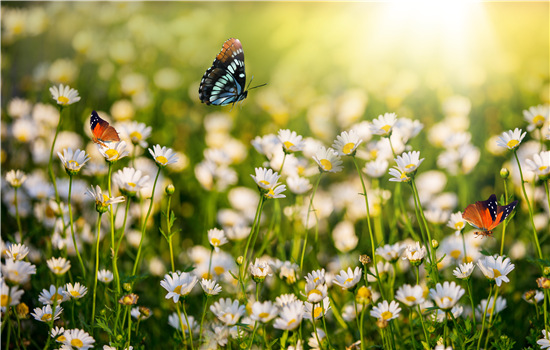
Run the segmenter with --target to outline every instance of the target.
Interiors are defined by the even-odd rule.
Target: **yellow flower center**
[[[514,139],[510,140],[507,144],[508,148],[512,149],[516,147],[519,143],[519,141]]]
[[[287,148],[287,150],[294,146],[294,144],[289,141],[285,141],[283,144],[286,150]]]
[[[55,271],[52,271],[56,274],[60,274],[62,270],[63,269],[59,266],[56,266],[52,269]]]
[[[135,131],[130,134],[130,138],[135,141],[140,141],[142,138],[143,137],[142,134],[137,131]]]
[[[181,290],[182,286],[178,286],[174,289],[174,293],[181,294]]]
[[[156,161],[162,165],[165,165],[167,162],[168,161],[166,157],[162,156],[158,156],[157,158],[156,156]]]
[[[268,181],[264,180],[260,180],[259,183],[259,184],[267,186],[270,184]]]
[[[493,269],[494,277],[495,278],[500,277],[502,275],[500,271],[496,269]]]
[[[460,230],[463,229],[465,224],[463,224],[465,223],[461,221],[456,223],[455,224],[454,226],[456,230]]]
[[[534,117],[532,121],[536,126],[542,126],[545,120],[544,116],[540,115],[538,115]]]
[[[66,338],[64,335],[60,335],[57,339],[57,341],[61,342],[65,342]]]
[[[109,160],[114,160],[118,159],[119,156],[119,152],[117,150],[113,149],[108,149],[105,153],[107,156]]]
[[[391,128],[391,126],[389,125],[385,125],[380,128],[383,129],[387,134]]]
[[[54,293],[51,297],[50,300],[53,302],[56,298],[58,302],[62,301],[63,297],[58,293]]]
[[[441,302],[442,304],[446,304],[446,301],[448,301],[448,303],[452,303],[453,300],[454,299],[448,296],[445,296],[441,298]]]
[[[275,195],[273,190],[271,187],[266,194],[267,197],[273,197]]]
[[[127,184],[132,187],[135,187],[136,185],[136,184],[132,182],[128,182]]]
[[[103,200],[103,202],[107,202],[109,199],[109,197],[107,195],[103,194],[102,194]]]
[[[319,307],[315,307],[313,314],[314,314],[314,318],[318,318],[322,313],[322,309],[323,311],[322,307],[318,306]]]
[[[330,171],[332,168],[332,164],[329,160],[325,159],[321,159],[320,161],[321,165],[325,171]]]
[[[450,254],[452,258],[457,259],[459,258],[461,254],[460,250],[456,249],[452,251],[451,252]]]
[[[68,167],[71,168],[75,169],[79,167],[80,166],[79,163],[73,160],[69,160],[71,161],[68,161]]]
[[[223,274],[225,271],[224,267],[222,266],[217,266],[213,268],[216,274],[219,275]]]
[[[214,246],[218,246],[220,244],[220,240],[216,238],[212,238],[211,240],[211,244]]]
[[[289,326],[295,323],[296,321],[296,319],[291,319],[287,324],[287,326]]]
[[[2,293],[0,301],[0,305],[3,307],[7,307],[9,304],[11,300],[10,296]]]
[[[382,319],[387,320],[391,319],[393,315],[392,312],[388,311],[386,311],[381,314]]]
[[[344,285],[345,284],[349,283],[353,281],[353,278],[351,277],[349,278],[348,278],[344,281]]]
[[[71,344],[72,346],[80,348],[81,347],[84,345],[82,341],[83,340],[81,340],[77,338],[71,340]]]
[[[406,167],[406,169],[410,169],[415,167],[415,164],[411,164],[413,163],[406,165],[405,169]]]
[[[269,313],[265,312],[263,312],[258,315],[259,317],[259,318],[263,319],[269,316]]]
[[[539,171],[542,172],[543,172],[549,167],[545,166],[541,166],[540,168],[539,166]]]
[[[60,104],[64,105],[68,104],[69,100],[67,97],[63,96],[59,96],[58,98],[58,102],[60,102]]]
[[[311,290],[308,294],[308,297],[313,294],[318,295],[322,295],[322,294],[319,290],[315,289]]]
[[[342,150],[344,154],[350,154],[354,148],[355,147],[355,143],[347,143],[343,148],[343,150]]]
[[[407,179],[408,178],[406,174],[407,173],[402,172],[400,178],[403,179]]]
[[[492,307],[488,307],[487,310],[487,314],[489,315],[493,313],[493,308]]]
[[[42,321],[47,322],[51,320],[52,316],[51,314],[44,314],[41,318]]]
[[[78,291],[74,290],[70,292],[73,297],[81,296],[80,295],[80,293]]]
[[[375,149],[374,149],[370,151],[370,155],[371,159],[376,159],[378,154],[378,151]]]
[[[407,296],[405,299],[410,302],[415,302],[417,299],[413,296]]]

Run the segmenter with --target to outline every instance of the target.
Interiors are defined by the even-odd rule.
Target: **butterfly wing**
[[[485,231],[489,231],[496,226],[494,223],[496,219],[497,215],[497,206],[496,195],[492,194],[487,201],[477,201],[476,203],[468,205],[463,214],[463,219],[465,220],[473,226],[481,230]]]
[[[497,226],[503,221],[512,213],[516,206],[518,202],[517,200],[509,204],[504,206],[498,206],[497,209],[496,217],[492,225],[489,229],[491,230]]]
[[[225,105],[243,100],[247,95],[247,91],[245,91],[246,77],[244,65],[244,52],[239,39],[231,38],[224,43],[220,52],[216,57],[211,67],[204,74],[199,87],[199,95],[201,102],[215,105]]]
[[[110,126],[108,122],[99,117],[96,111],[92,111],[90,122],[91,129],[92,133],[92,140],[96,143],[105,146],[104,142],[120,141],[118,133],[114,127]]]

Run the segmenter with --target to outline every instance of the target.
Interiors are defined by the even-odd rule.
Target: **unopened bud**
[[[243,264],[244,258],[242,255],[238,257],[236,261],[237,265],[241,266]]]
[[[536,293],[536,291],[534,290],[530,290],[524,293],[524,299],[528,301],[530,301],[535,297]]]
[[[502,179],[507,179],[509,177],[510,173],[508,169],[506,168],[502,168],[500,171],[500,175]]]
[[[549,279],[545,277],[541,277],[536,280],[538,286],[543,289],[550,289],[550,279]]]
[[[383,319],[379,319],[376,323],[377,326],[381,329],[383,329],[387,327],[389,323],[388,322],[388,321]]]
[[[123,286],[124,290],[130,292],[132,289],[132,287],[130,283],[124,283]]]
[[[370,263],[371,262],[371,258],[367,255],[365,254],[363,254],[359,256],[359,262],[360,260],[361,264],[366,265]]]
[[[16,307],[15,309],[17,314],[19,318],[26,318],[29,312],[29,310],[28,306],[24,303],[19,303]]]
[[[172,195],[175,191],[175,188],[173,184],[168,184],[170,185],[167,185],[165,189],[165,193],[168,195]]]
[[[550,277],[550,266],[545,266],[543,269],[543,276],[546,277]]]
[[[439,242],[437,240],[433,239],[431,242],[432,247],[433,249],[437,249],[439,246]]]

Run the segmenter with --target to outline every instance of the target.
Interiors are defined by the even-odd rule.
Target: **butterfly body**
[[[475,203],[467,206],[462,215],[463,219],[479,230],[474,233],[484,236],[492,236],[492,231],[503,221],[509,216],[517,205],[517,200],[505,206],[499,206],[496,199],[496,195],[492,194],[487,201],[478,201]]]
[[[246,76],[244,64],[244,54],[242,46],[239,40],[234,38],[230,38],[224,43],[220,52],[216,57],[211,67],[207,69],[200,83],[199,90],[199,95],[201,102],[210,105],[218,105],[222,106],[235,103],[246,98],[248,92],[245,88],[246,80]]]
[[[90,120],[90,125],[92,133],[92,141],[107,148],[105,142],[121,141],[120,140],[118,133],[114,127],[110,126],[108,122],[99,117],[96,111],[92,111],[92,114]]]

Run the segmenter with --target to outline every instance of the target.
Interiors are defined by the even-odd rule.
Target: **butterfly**
[[[470,224],[479,230],[474,233],[484,236],[492,236],[492,230],[508,217],[515,208],[517,204],[517,200],[507,205],[503,206],[498,205],[496,195],[492,194],[487,201],[477,201],[476,203],[468,205],[461,217]]]
[[[208,68],[200,82],[199,91],[199,97],[202,103],[209,105],[218,105],[222,106],[235,103],[244,100],[247,96],[249,90],[245,89],[246,77],[244,62],[244,53],[241,42],[237,39],[231,38],[224,42],[221,50],[213,62],[212,66]],[[256,86],[252,88],[256,88],[267,84]]]
[[[91,129],[92,133],[92,141],[102,146],[107,147],[104,142],[120,141],[118,133],[114,127],[110,126],[108,122],[99,117],[96,111],[92,111],[90,122]]]

